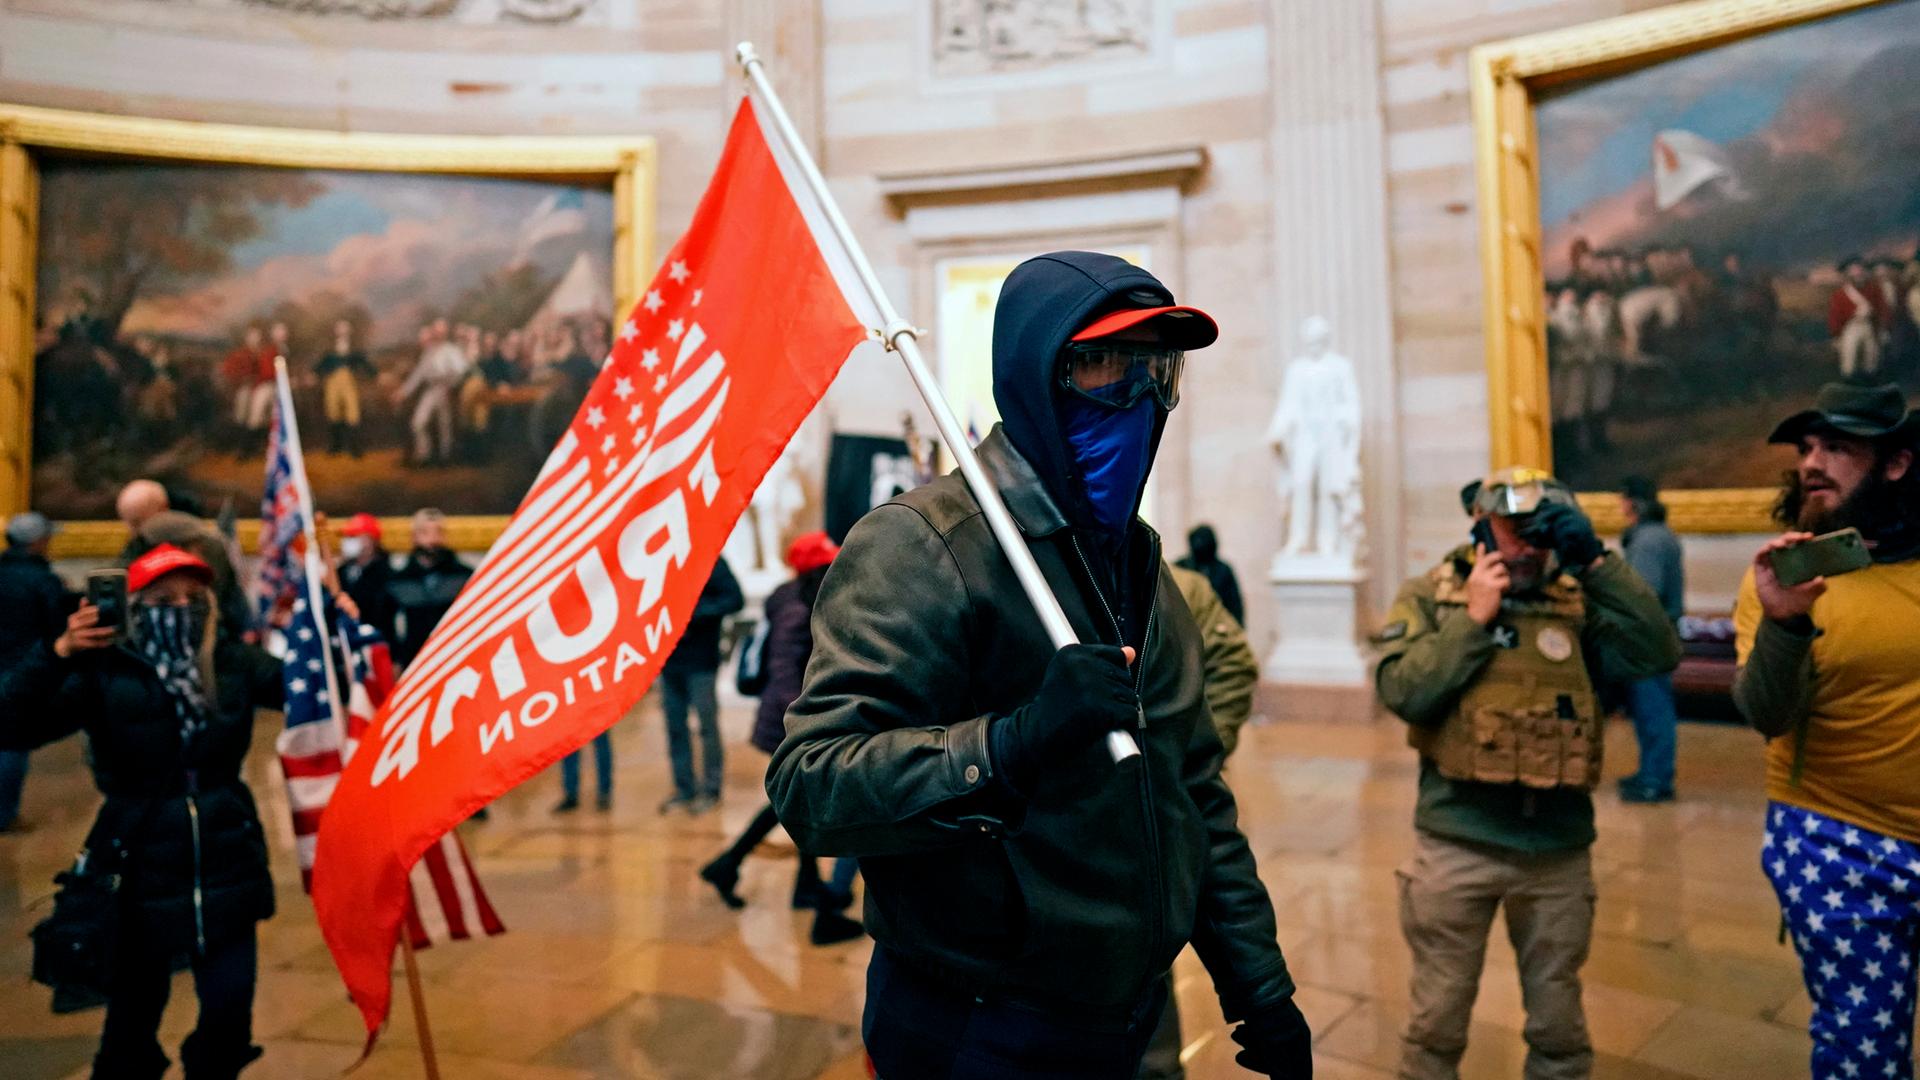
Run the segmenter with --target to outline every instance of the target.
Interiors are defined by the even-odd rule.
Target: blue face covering
[[[1113,536],[1123,535],[1137,509],[1136,501],[1152,463],[1152,438],[1162,410],[1150,394],[1125,409],[1115,410],[1071,393],[1062,398],[1061,423],[1097,524]]]

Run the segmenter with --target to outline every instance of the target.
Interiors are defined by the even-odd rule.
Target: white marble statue
[[[1361,407],[1351,361],[1330,349],[1331,328],[1324,317],[1311,316],[1302,321],[1299,333],[1301,352],[1287,365],[1280,397],[1266,437],[1279,458],[1278,490],[1287,517],[1282,559],[1311,555],[1352,566],[1358,559],[1362,540],[1360,469]]]

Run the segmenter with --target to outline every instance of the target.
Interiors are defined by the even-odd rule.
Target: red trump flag
[[[502,535],[367,729],[321,820],[312,881],[313,899],[324,938],[372,1035],[388,1015],[390,961],[407,905],[409,871],[428,848],[475,810],[606,730],[644,694],[677,641],[726,538],[771,464],[877,318],[800,176],[747,99],[737,111],[721,159],[689,227],[623,326],[602,373]]]

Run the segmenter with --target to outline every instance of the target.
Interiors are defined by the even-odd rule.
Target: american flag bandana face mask
[[[207,725],[208,702],[198,658],[211,610],[203,601],[183,605],[139,604],[133,606],[138,628],[133,642],[141,655],[152,666],[167,692],[180,721],[182,746],[191,746]]]

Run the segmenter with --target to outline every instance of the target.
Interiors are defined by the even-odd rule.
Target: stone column
[[[1330,592],[1346,591],[1358,608],[1349,624],[1362,628],[1385,606],[1402,573],[1401,529],[1391,280],[1388,263],[1384,136],[1380,81],[1378,0],[1272,0],[1268,7],[1270,32],[1273,283],[1272,369],[1278,376],[1302,318],[1319,313],[1331,323],[1333,338],[1354,363],[1363,407],[1362,463],[1368,552],[1359,582],[1317,582],[1311,604],[1322,627]],[[1283,661],[1288,628],[1300,622],[1283,610],[1275,618],[1282,639],[1266,674],[1276,681],[1353,682],[1352,662],[1322,666],[1323,678],[1301,680],[1302,665]],[[1280,606],[1303,604],[1299,592],[1275,597]],[[1278,521],[1274,522],[1273,551],[1282,541]]]
[[[827,163],[819,160],[822,150],[822,17],[820,0],[726,0],[724,22],[725,33],[724,48],[730,66],[734,47],[741,40],[751,40],[766,63],[771,78],[795,124],[824,171]],[[726,108],[730,116],[742,83],[730,70]]]
[[[1388,263],[1386,179],[1380,69],[1378,0],[1276,0],[1270,5],[1272,206],[1275,373],[1279,371],[1302,318],[1319,313],[1331,322],[1333,339],[1355,364],[1364,410],[1363,468],[1366,476],[1367,528],[1372,554],[1367,568],[1379,587],[1369,591],[1384,602],[1401,576],[1400,511],[1392,288]]]

